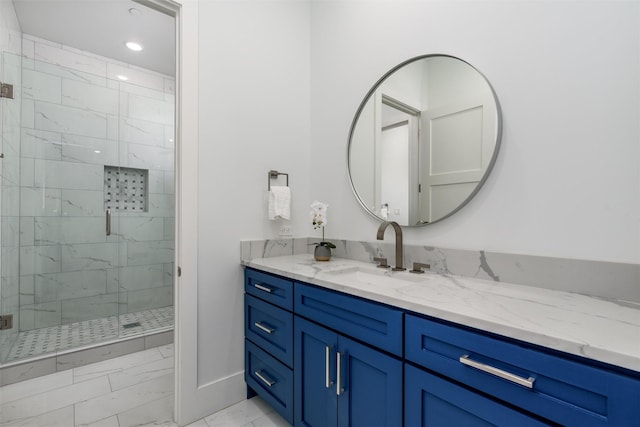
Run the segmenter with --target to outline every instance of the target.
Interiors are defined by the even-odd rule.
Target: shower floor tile
[[[44,328],[21,332],[14,338],[12,347],[2,347],[10,349],[1,361],[10,362],[85,346],[125,337],[136,336],[161,329],[173,327],[174,321],[174,310],[172,306],[90,320],[63,325]]]

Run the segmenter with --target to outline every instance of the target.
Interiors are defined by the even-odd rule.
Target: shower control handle
[[[106,235],[109,236],[111,235],[111,213],[110,209],[107,209],[106,212]]]

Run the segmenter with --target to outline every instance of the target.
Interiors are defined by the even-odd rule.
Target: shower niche
[[[110,166],[104,165],[104,202],[105,208],[122,212],[148,212],[148,185],[149,171],[145,169],[126,168],[114,166]]]

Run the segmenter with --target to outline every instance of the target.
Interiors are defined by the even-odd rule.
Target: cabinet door
[[[483,427],[493,426],[504,427],[540,427],[549,425],[460,386],[405,363],[405,427],[433,427],[450,426]]]
[[[335,385],[336,364],[337,334],[294,315],[294,367],[294,417],[296,426],[333,427],[337,426],[337,397]]]
[[[378,426],[397,427],[402,425],[402,361],[342,336],[338,337],[338,348],[340,355],[340,380],[335,384],[341,388],[338,400],[338,425],[342,427],[361,427]]]
[[[348,426],[358,427],[381,426],[397,427],[402,425],[402,362],[392,357],[340,335],[295,315],[294,325],[295,337],[294,362],[294,409],[295,425],[319,427]]]

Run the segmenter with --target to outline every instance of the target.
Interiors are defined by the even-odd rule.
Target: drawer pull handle
[[[530,377],[527,379],[495,367],[470,359],[469,355],[465,354],[459,358],[459,361],[465,365],[475,368],[482,371],[523,386],[532,389],[535,379],[536,378]]]
[[[276,381],[271,380],[266,377],[261,371],[255,371],[254,374],[263,382],[269,387],[271,387],[276,384]]]
[[[325,346],[325,386],[327,389],[331,387],[333,385],[333,381],[331,379],[331,372],[330,361],[331,347],[329,346]]]
[[[273,289],[263,285],[259,283],[255,283],[254,286],[256,288],[263,291],[268,293],[272,293],[273,291]]]
[[[273,328],[269,328],[271,327],[266,326],[260,322],[255,322],[254,325],[255,326],[265,332],[269,334],[273,333],[276,330]]]
[[[337,352],[336,363],[336,392],[337,396],[340,396],[345,391],[344,388],[342,374],[342,359],[343,353],[339,352]]]

